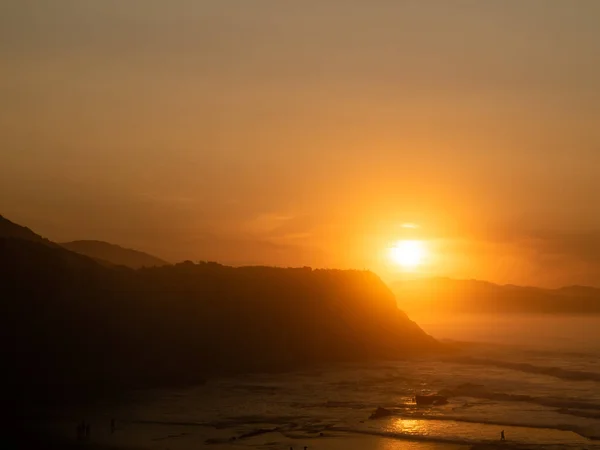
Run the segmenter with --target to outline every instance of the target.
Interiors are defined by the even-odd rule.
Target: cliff
[[[2,343],[5,366],[14,384],[40,387],[86,385],[151,385],[194,382],[211,375],[250,371],[288,370],[312,364],[379,359],[396,359],[441,349],[440,345],[397,308],[394,295],[380,279],[372,272],[254,267],[231,268],[214,263],[182,263],[177,265],[134,270],[123,267],[106,267],[89,258],[59,247],[16,238],[0,238],[0,284],[3,290],[1,319],[4,336]]]

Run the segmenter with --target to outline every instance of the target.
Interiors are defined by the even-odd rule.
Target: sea
[[[505,317],[465,316],[439,319],[417,318],[418,325],[456,350],[443,356],[320,366],[283,374],[255,374],[209,380],[203,384],[182,388],[132,391],[124,399],[100,401],[84,410],[61,412],[58,428],[66,435],[74,436],[76,423],[83,416],[93,424],[93,437],[113,445],[174,450],[210,446],[216,448],[252,448],[269,450],[346,448],[351,447],[407,450],[489,448],[485,445],[502,444],[502,448],[555,449],[600,449],[600,317],[517,316]],[[448,396],[448,405],[418,407],[414,401],[415,395],[439,394]],[[386,408],[388,416],[377,419],[369,419],[376,408]],[[117,425],[115,431],[108,428],[112,417]],[[502,430],[507,441],[499,442]]]

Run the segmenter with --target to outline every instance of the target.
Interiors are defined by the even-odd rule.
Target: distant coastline
[[[399,307],[411,315],[423,315],[432,312],[449,315],[475,315],[480,314],[503,315],[526,314],[553,315],[559,314],[578,315],[600,315],[600,288],[584,286],[570,286],[557,289],[549,289],[533,287],[509,285],[500,285],[478,280],[457,280],[446,278],[425,278],[395,282],[390,285],[397,298]]]

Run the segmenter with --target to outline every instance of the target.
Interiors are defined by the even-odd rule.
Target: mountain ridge
[[[558,288],[546,288],[531,286],[521,286],[510,284],[498,284],[480,280],[464,280],[441,277],[428,278],[393,282],[390,287],[397,297],[398,305],[410,314],[415,315],[425,314],[429,310],[446,313],[463,314],[491,313],[498,314],[560,314],[600,314],[600,288],[589,286],[566,286]]]
[[[51,246],[57,246],[59,245],[49,240],[34,232],[29,228],[15,223],[0,214],[0,237],[9,238],[14,238],[32,241]]]
[[[137,269],[144,267],[155,267],[169,265],[169,263],[157,257],[141,251],[120,246],[120,245],[98,240],[76,240],[78,241],[63,242],[58,244],[71,251],[91,257],[103,263],[107,263],[117,265],[122,265],[130,268]]]

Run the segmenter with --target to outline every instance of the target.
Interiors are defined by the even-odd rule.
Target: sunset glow
[[[496,283],[551,287],[600,284],[600,209],[589,206],[600,187],[600,135],[598,131],[600,79],[600,1],[481,2],[419,1],[340,2],[160,1],[107,2],[100,0],[47,2],[12,1],[0,14],[0,81],[5,92],[0,105],[0,193],[0,213],[56,242],[95,239],[142,251],[169,262],[205,260],[234,265],[367,269],[391,283],[408,271],[429,276],[487,280]]]

